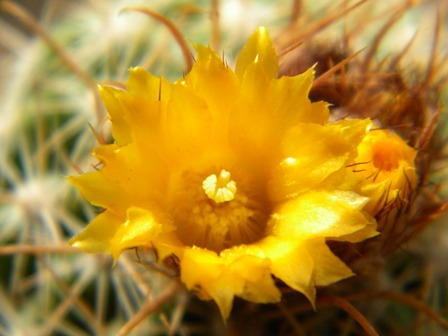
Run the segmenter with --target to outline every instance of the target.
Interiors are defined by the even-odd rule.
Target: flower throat
[[[248,244],[259,240],[263,234],[267,218],[267,210],[263,202],[255,197],[256,193],[251,190],[251,184],[243,173],[236,176],[226,169],[213,169],[207,173],[201,174],[189,171],[184,172],[177,178],[170,188],[176,190],[170,203],[175,206],[172,211],[176,227],[183,243],[209,249],[217,252],[235,245]]]

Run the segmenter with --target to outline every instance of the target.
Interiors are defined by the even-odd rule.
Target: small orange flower
[[[372,130],[366,136],[358,147],[358,155],[356,162],[361,163],[355,168],[361,170],[359,173],[363,180],[360,193],[369,197],[370,201],[366,208],[370,213],[375,214],[383,208],[387,208],[393,204],[397,200],[404,201],[409,197],[410,193],[416,186],[418,178],[415,166],[416,151],[405,143],[406,142],[397,135],[391,131],[383,130]]]

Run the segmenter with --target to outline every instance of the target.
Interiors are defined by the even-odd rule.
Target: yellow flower
[[[370,202],[366,205],[365,210],[375,215],[382,209],[389,210],[393,207],[395,202],[406,202],[417,183],[418,178],[415,166],[416,151],[395,133],[391,131],[374,129],[369,132],[358,147],[358,155],[354,169],[362,180],[360,193],[370,198]]]
[[[314,304],[316,286],[325,286],[352,275],[352,271],[332,253],[326,244],[328,239],[356,242],[375,236],[376,221],[362,210],[369,199],[352,191],[339,189],[336,182],[330,190],[325,182],[333,174],[347,168],[371,124],[370,120],[351,120],[329,123],[327,104],[323,102],[310,103],[308,94],[313,81],[312,68],[300,76],[278,78],[278,60],[267,31],[262,26],[248,41],[238,58],[235,71],[228,68],[223,60],[209,48],[197,45],[197,61],[190,73],[173,84],[147,73],[140,68],[131,69],[126,91],[105,87],[99,88],[113,125],[114,144],[99,146],[93,153],[104,165],[97,171],[69,179],[90,202],[105,209],[86,229],[71,240],[71,244],[89,252],[111,253],[116,261],[122,251],[134,247],[156,248],[161,260],[174,254],[179,261],[181,281],[203,299],[214,299],[224,319],[228,318],[235,296],[257,303],[278,302],[282,296],[275,284],[275,277],[305,295]]]

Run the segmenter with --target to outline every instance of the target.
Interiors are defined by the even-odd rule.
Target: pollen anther
[[[227,170],[222,169],[219,176],[212,174],[203,180],[202,186],[207,196],[211,199],[217,203],[221,203],[230,201],[234,199],[237,189],[235,181],[231,180],[231,175]]]

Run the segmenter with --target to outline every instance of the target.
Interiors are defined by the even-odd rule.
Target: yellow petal
[[[243,283],[242,291],[234,293],[239,297],[256,303],[272,303],[280,301],[281,295],[271,275],[271,263],[269,259],[256,257],[251,255],[244,255],[231,263],[226,271],[226,275],[229,279],[229,283],[233,279],[240,278]]]
[[[270,271],[270,262],[269,260],[248,254],[240,253],[229,253],[223,252],[223,255],[219,256],[215,253],[205,249],[194,248],[185,248],[185,252],[181,260],[181,268],[182,270],[181,279],[190,290],[194,290],[202,299],[213,299],[217,304],[224,320],[228,319],[232,306],[234,295],[255,302],[261,303],[276,302],[280,301],[280,292],[276,287]]]
[[[156,77],[146,71],[140,67],[130,68],[130,75],[126,84],[127,91],[137,95],[150,101],[166,101],[170,99],[171,93],[171,84],[165,79],[161,77]]]
[[[326,126],[315,124],[299,124],[289,130],[283,142],[281,151],[284,158],[276,168],[269,183],[269,195],[272,201],[277,202],[294,197],[307,190],[318,187],[328,177],[340,169],[344,168],[350,158],[356,155],[356,148],[370,125],[370,120],[354,120],[352,121],[342,121]]]
[[[185,249],[180,265],[182,270],[181,275],[181,279],[188,289],[196,292],[200,298],[207,299],[211,299],[210,290],[210,286],[221,274],[224,268],[224,265],[215,252],[209,250],[195,247]]]
[[[306,116],[310,119],[309,120],[305,119],[306,117],[303,118],[309,122],[311,122],[321,124],[322,124],[328,121],[330,116],[329,105],[327,102],[320,101],[311,104],[311,111],[310,116]]]
[[[163,131],[161,123],[165,119],[167,102],[152,101],[134,94],[127,92],[116,96],[124,111],[124,119],[132,130],[132,137],[134,142],[139,145],[143,142],[145,145],[150,147],[149,150],[157,150],[158,147],[162,146],[161,152],[163,149]]]
[[[376,222],[372,222],[371,224],[362,229],[350,234],[339,236],[341,237],[331,237],[331,240],[349,242],[353,243],[357,243],[376,236],[380,234],[377,230],[377,224]]]
[[[314,69],[310,68],[305,72],[299,75],[292,77],[285,76],[277,80],[272,81],[268,92],[274,99],[274,103],[272,115],[281,120],[290,127],[299,123],[316,123],[322,125],[328,121],[329,117],[328,104],[323,102],[313,103],[312,105],[308,97],[314,78]]]
[[[123,250],[135,247],[153,247],[153,241],[162,233],[172,231],[175,229],[168,219],[164,218],[161,214],[135,207],[130,207],[127,212],[127,220],[123,225],[119,226],[110,242],[110,252],[116,261]]]
[[[130,205],[143,207],[152,202],[158,201],[165,196],[164,190],[166,186],[168,177],[166,173],[167,169],[161,160],[151,152],[140,152],[135,143],[120,148],[116,145],[104,145],[99,147],[94,150],[94,155],[103,163],[103,167],[98,171],[78,176],[69,177],[69,181],[76,186],[83,196],[96,205],[109,209],[117,214],[124,214]]]
[[[172,96],[169,102],[152,102],[134,95],[128,94],[119,98],[126,110],[133,112],[126,115],[126,120],[132,127],[132,136],[141,153],[141,157],[149,162],[154,161],[158,166],[162,164],[169,168],[178,169],[180,164],[190,163],[206,149],[212,133],[211,124],[211,115],[205,102],[187,87],[181,83],[176,83],[171,89]]]
[[[277,56],[272,44],[268,31],[265,27],[260,27],[248,40],[238,57],[235,70],[236,74],[242,79],[249,68],[256,66],[263,71],[268,78],[277,78],[279,69]]]
[[[110,119],[112,123],[112,133],[116,143],[120,146],[123,146],[131,142],[132,142],[132,138],[130,129],[127,123],[124,118],[124,112],[122,107],[117,97],[124,92],[112,87],[103,86],[99,86],[99,92],[108,112]]]
[[[318,237],[338,237],[348,235],[357,232],[374,223],[374,219],[365,215],[361,210],[363,206],[367,203],[368,199],[353,192],[316,192],[306,193],[297,198],[285,203],[277,208],[268,225],[268,229],[274,236],[287,238],[292,237],[303,240]]]
[[[132,199],[125,191],[122,187],[111,182],[101,171],[91,173],[87,173],[80,176],[72,176],[67,179],[80,191],[81,195],[94,205],[108,209],[118,215],[124,214]]]
[[[125,147],[119,148],[113,145],[104,145],[99,147],[94,150],[94,154],[104,165],[101,171],[102,176],[109,181],[108,184],[116,187],[125,191],[121,196],[123,200],[125,195],[131,198],[130,202],[135,206],[143,207],[151,202],[158,200],[165,195],[164,190],[167,182],[166,167],[153,153],[141,152],[136,144],[132,144]],[[94,187],[94,185],[85,187],[88,188]]]
[[[337,257],[333,253],[326,244],[324,238],[319,238],[321,239],[308,240],[304,242],[304,245],[308,251],[312,252],[313,259],[316,266],[313,275],[313,281],[316,286],[326,286],[354,275],[350,268]]]
[[[106,211],[100,214],[94,219],[90,223],[84,230],[72,238],[69,242],[70,245],[81,249],[86,252],[95,253],[108,253],[110,250],[112,237],[114,236],[118,228],[124,223],[125,219],[124,217],[115,215],[111,212],[106,210]]]
[[[238,79],[234,73],[225,65],[223,60],[213,51],[209,48],[207,48],[196,44],[197,56],[197,61],[190,73],[184,78],[185,85],[202,98],[207,105],[213,122],[208,125],[212,136],[211,141],[216,142],[221,142],[227,140],[229,129],[233,127],[230,123],[231,115],[237,111],[235,107],[239,94],[239,86]]]
[[[274,275],[290,287],[304,294],[313,305],[315,300],[315,290],[313,278],[314,269],[320,266],[315,263],[314,259],[300,238],[299,236],[291,239],[280,239],[273,237],[266,238],[261,244],[261,247],[272,263],[271,270]]]
[[[232,114],[232,123],[230,139],[235,139],[235,147],[240,148],[244,146],[247,148],[244,157],[254,152],[261,153],[266,157],[277,158],[281,141],[289,129],[298,123],[309,122],[324,124],[328,119],[329,113],[326,105],[321,103],[313,104],[308,100],[308,95],[313,79],[313,68],[300,75],[295,77],[283,77],[279,79],[270,79],[264,78],[262,73],[251,71],[247,74],[241,88],[241,93],[235,109],[236,113]],[[250,124],[250,133],[246,126]]]
[[[162,233],[155,238],[153,242],[154,247],[157,249],[157,253],[159,260],[164,260],[164,259],[173,255],[177,257],[180,260],[182,260],[186,247],[180,240],[178,235],[176,231],[169,231],[171,232]]]
[[[168,156],[173,164],[177,165],[178,162],[183,163],[191,161],[197,156],[201,155],[202,152],[208,148],[207,144],[213,135],[211,125],[213,125],[211,116],[207,105],[204,100],[197,96],[190,88],[178,83],[173,86],[172,90],[173,96],[168,105],[166,118],[163,123],[164,133],[166,138],[167,148],[166,156]]]

